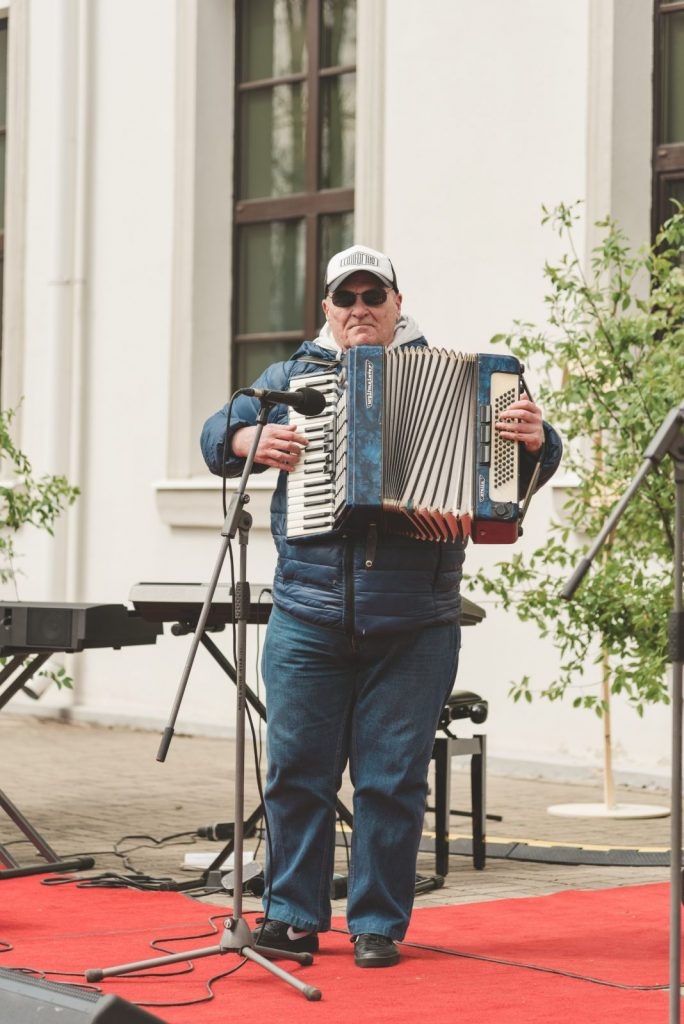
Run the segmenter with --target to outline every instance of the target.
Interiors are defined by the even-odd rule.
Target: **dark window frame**
[[[3,207],[0,225],[0,382],[2,378],[4,334],[3,330],[4,312],[4,280],[5,258],[5,212]],[[4,146],[2,150],[5,166],[2,174],[5,187],[0,199],[4,207],[6,192],[7,114],[6,108],[8,87],[7,74],[9,68],[5,67],[5,108],[0,119],[0,136],[4,141]],[[0,30],[7,33],[8,43],[5,49],[6,54],[8,52],[9,38],[9,14],[2,14],[0,18]]]
[[[654,0],[654,49],[653,72],[653,135],[651,229],[654,240],[663,222],[674,213],[671,204],[667,202],[667,185],[672,182],[684,182],[684,141],[673,143],[665,143],[661,141],[661,129],[663,116],[664,98],[663,78],[665,71],[665,58],[663,50],[664,32],[664,19],[675,13],[684,11],[684,0]]]
[[[305,171],[306,191],[283,196],[252,199],[243,199],[238,196],[239,162],[240,155],[236,144],[234,158],[233,179],[235,186],[232,256],[233,268],[239,267],[239,231],[242,226],[292,220],[305,221],[305,253],[304,322],[301,330],[276,332],[241,334],[238,329],[237,287],[233,287],[232,316],[232,380],[236,381],[238,349],[240,345],[279,341],[292,342],[293,351],[302,340],[314,338],[320,328],[321,318],[322,283],[320,270],[323,254],[319,252],[320,219],[329,214],[354,214],[354,187],[320,189],[320,80],[356,72],[356,63],[320,67],[323,0],[308,0],[306,18],[308,68],[306,72],[243,82],[240,65],[241,3],[236,3],[236,34],[234,136],[237,141],[241,136],[241,97],[249,91],[300,82],[306,82],[308,93],[305,150]]]

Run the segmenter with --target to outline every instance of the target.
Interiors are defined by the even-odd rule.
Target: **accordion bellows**
[[[521,366],[515,357],[423,348],[388,349],[361,345],[345,352],[340,369],[291,378],[291,389],[304,385],[324,392],[327,406],[319,417],[305,417],[291,409],[290,420],[310,440],[295,470],[287,476],[287,536],[293,541],[378,523],[386,530],[424,540],[451,542],[468,538],[481,543],[509,543],[517,540],[520,509],[518,502],[518,444],[501,439],[493,427],[499,415],[520,393]]]

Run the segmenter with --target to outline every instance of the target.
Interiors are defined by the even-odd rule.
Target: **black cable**
[[[140,849],[159,848],[167,844],[177,843],[181,839],[188,840],[181,845],[193,845],[199,837],[197,831],[173,834],[160,839],[147,835],[125,835],[116,842],[110,850],[94,851],[98,855],[112,855],[118,857],[131,874],[127,875],[111,871],[85,877],[74,875],[52,876],[41,880],[42,885],[51,886],[72,884],[80,888],[119,888],[126,887],[143,891],[167,891],[175,886],[175,880],[166,876],[154,877],[139,871],[133,866],[129,859],[130,854]],[[120,850],[119,846],[125,842],[133,839],[147,839],[148,843],[141,843],[125,850]],[[218,891],[211,888],[210,892]]]
[[[263,753],[263,723],[260,717],[258,731],[258,742],[254,750],[257,785],[262,805],[263,805],[263,797],[261,789],[261,776]],[[256,632],[255,673],[256,681],[256,698],[263,704],[261,693],[261,674],[260,670],[261,652],[261,622],[258,620]],[[258,595],[258,606],[262,608],[262,600],[266,594],[272,597],[272,589],[264,587]],[[259,851],[261,844],[262,835],[260,832],[255,851],[255,859]]]
[[[182,1002],[159,1003],[155,1002],[137,1002],[135,1005],[148,1008],[171,1008],[192,1006],[212,1002],[215,998],[215,993],[212,986],[218,981],[235,973],[247,963],[246,958],[230,969],[213,976],[204,982],[208,994],[204,997]]]
[[[245,704],[246,715],[250,728],[255,765],[255,780],[262,810],[262,816],[264,825],[263,832],[266,841],[267,857],[269,863],[273,863],[273,850],[267,810],[266,809],[261,771],[261,761],[255,728],[249,705]],[[265,886],[264,897],[264,916],[257,940],[257,945],[262,933],[264,925],[268,917],[271,900],[271,886],[269,877],[269,883]],[[233,602],[232,628],[233,642],[233,656],[235,665],[238,665],[235,608],[235,602]],[[231,583],[233,593],[235,593],[235,579],[234,564],[230,542],[228,546],[230,555]]]
[[[167,1008],[197,1005],[212,1001],[215,997],[213,986],[216,982],[235,973],[247,963],[248,958],[242,958],[234,967],[213,976],[204,982],[207,992],[207,996],[181,1002],[136,1002],[135,1005],[151,1008]],[[149,946],[158,951],[164,953],[173,953],[173,950],[164,947],[162,943],[167,944],[194,940],[218,935],[219,930],[214,921],[225,919],[225,914],[216,914],[208,918],[211,930],[189,935],[164,937],[152,940]],[[177,974],[190,973],[196,971],[190,950],[186,963],[187,967],[181,971],[172,972]],[[135,980],[142,977],[162,977],[167,975],[156,971],[146,972],[135,972],[135,976],[130,980]]]
[[[231,420],[233,403],[237,395],[233,394],[230,399],[226,414],[226,425],[224,433],[221,465],[222,495],[222,500],[223,516],[225,521],[227,515],[227,503],[226,482],[227,480],[226,467],[228,452],[228,434]]]
[[[204,983],[207,992],[206,996],[182,1002],[135,1002],[138,1006],[150,1008],[168,1008],[198,1005],[213,1001],[215,994],[212,986],[218,981],[235,973],[247,963],[247,958],[242,958],[236,965],[226,971],[217,974],[208,979]],[[149,945],[160,952],[172,953],[174,951],[165,948],[160,943],[170,943],[204,938],[213,935],[218,935],[218,929],[215,924],[215,920],[224,919],[225,914],[217,914],[209,917],[210,931],[191,935],[176,937],[168,937],[152,940]],[[192,973],[195,969],[192,956],[188,956],[188,971]],[[142,977],[140,973],[135,977]]]
[[[547,973],[571,979],[612,988],[628,991],[658,991],[667,989],[669,985],[629,985],[617,982],[613,982],[561,969],[492,957],[476,954],[459,952],[446,948],[407,942],[401,944],[410,947],[457,957],[506,966],[543,973]]]
[[[409,942],[402,940],[399,944],[406,947],[479,962],[556,975],[562,977],[626,991],[662,991],[668,989],[669,984],[655,985],[629,985],[617,982],[613,982],[557,968],[487,956],[482,954],[468,953],[438,946]],[[333,928],[330,930],[339,934],[348,935],[343,929]]]
[[[346,829],[346,823],[340,816],[339,821],[339,825],[345,851],[345,856],[347,872],[349,874],[351,863],[351,849],[348,835]]]
[[[242,958],[238,964],[226,971],[218,973],[204,982],[207,992],[207,996],[180,1002],[133,1002],[136,1006],[155,1008],[169,1008],[190,1006],[212,1001],[215,997],[213,986],[216,982],[235,973],[247,963],[247,958]],[[223,914],[209,916],[210,931],[187,935],[163,937],[151,940],[149,944],[153,949],[166,954],[174,952],[161,944],[168,944],[176,942],[190,941],[219,934],[214,921],[225,918]],[[116,977],[117,981],[126,980],[136,981],[142,978],[170,978],[192,973],[196,970],[191,954],[182,968],[171,971],[149,970],[134,972]],[[17,967],[12,969],[43,980],[51,978],[82,978],[82,972],[73,972],[25,967]],[[69,987],[85,992],[103,992],[99,986],[68,982]]]
[[[12,967],[11,970],[43,981],[48,981],[48,976],[57,978],[62,977],[66,978],[83,977],[82,973],[57,971],[49,971],[21,966],[16,967]],[[93,986],[83,983],[69,982],[64,984],[78,992],[89,993],[93,991]],[[102,991],[98,988],[95,988],[96,991]]]
[[[46,969],[39,969],[28,967],[12,967],[11,970],[33,975],[39,976],[44,980],[51,978],[83,978],[83,971],[65,971]],[[191,962],[180,968],[182,969],[162,971],[158,970],[136,972],[134,981],[141,978],[171,978],[194,972],[194,966]],[[102,990],[96,985],[81,983],[70,983],[75,988],[79,988],[89,992]],[[126,975],[121,975],[118,979],[126,980]]]
[[[129,860],[129,855],[141,849],[158,848],[176,843],[180,840],[187,840],[180,845],[194,845],[199,837],[196,831],[173,834],[158,839],[148,835],[124,835],[114,846],[114,853],[121,858],[125,867],[132,871],[137,871]],[[121,844],[131,840],[148,840],[148,843],[140,843],[121,852],[118,848]]]
[[[139,873],[127,875],[111,872],[104,872],[98,875],[87,878],[77,879],[45,879],[42,884],[67,884],[71,881],[76,888],[104,888],[108,889],[125,888],[141,891],[166,891],[175,884],[173,879],[169,877],[156,877]]]
[[[257,787],[262,810],[262,814],[264,825],[263,833],[266,842],[267,858],[269,864],[273,864],[273,849],[267,809],[266,809],[260,763],[258,759],[257,742],[253,721],[248,709],[248,719],[252,735],[253,749],[256,761],[256,770],[255,774]],[[268,883],[265,877],[265,886],[263,896],[264,915],[256,941],[258,943],[263,933],[264,926],[269,917],[270,908],[272,897],[271,872],[269,872]]]
[[[265,804],[261,772],[261,755],[252,718],[248,704],[246,706],[246,714],[250,727],[255,763],[255,774],[258,792],[262,808],[262,814],[264,825],[263,833],[266,839],[267,857],[272,863],[273,853],[268,817]],[[224,435],[222,465],[222,491],[224,520],[227,516],[226,483],[227,440],[232,406],[235,396],[232,396],[228,407],[226,429]],[[237,646],[237,623],[235,615],[235,600],[232,604],[232,618],[231,622],[233,655],[234,664],[238,665]],[[230,566],[231,593],[236,594],[235,567],[231,538],[228,538],[227,548]],[[271,900],[270,882],[265,891],[264,924],[268,917],[268,912]],[[257,680],[259,675],[257,667]]]
[[[247,707],[247,715],[252,735],[257,787],[262,807],[262,814],[264,825],[263,833],[266,840],[267,858],[272,864],[273,852],[268,816],[265,804],[261,774],[261,756],[255,733],[253,721]],[[226,483],[226,465],[228,453],[228,438],[233,404],[236,394],[231,397],[228,407],[226,417],[226,427],[223,440],[222,467],[222,495],[224,520],[227,516]],[[235,595],[235,568],[231,541],[229,537],[228,542],[228,552],[230,560],[230,572],[232,591]],[[235,612],[235,602],[233,602],[232,629],[234,663],[237,665],[237,638]],[[270,881],[265,890],[264,924],[268,917],[271,899]]]

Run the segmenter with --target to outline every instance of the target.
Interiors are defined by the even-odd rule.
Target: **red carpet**
[[[263,1024],[298,1018],[331,1024],[391,1024],[417,1014],[426,1020],[472,1024],[491,1021],[509,1024],[619,1024],[661,1024],[668,1019],[669,885],[656,884],[592,892],[567,892],[540,898],[513,899],[440,908],[416,908],[400,965],[388,970],[360,970],[354,966],[348,936],[332,932],[324,936],[313,966],[281,965],[324,993],[321,1002],[309,1002],[296,990],[251,961],[213,984],[214,998],[208,998],[206,981],[243,963],[236,953],[217,955],[165,968],[161,977],[152,974],[105,979],[98,988],[140,1005],[169,1024],[209,1024],[250,1018]],[[133,962],[163,954],[218,945],[219,936],[211,933],[210,917],[220,930],[226,909],[198,903],[181,894],[77,888],[73,885],[41,885],[38,877],[0,881],[0,951],[0,968],[34,968],[49,980],[82,983],[85,970]],[[652,986],[665,986],[661,991],[637,991]]]

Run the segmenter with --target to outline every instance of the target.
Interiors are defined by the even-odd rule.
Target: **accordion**
[[[518,495],[518,443],[501,439],[493,427],[500,414],[521,394],[522,366],[510,355],[466,354],[438,349],[361,346],[349,349],[335,368],[290,379],[291,388],[304,385],[322,391],[327,402],[319,417],[306,417],[290,408],[290,421],[310,441],[287,481],[287,537],[295,541],[358,528],[375,521],[386,530],[424,540],[448,542],[469,538],[478,543],[513,543],[517,538],[521,516]]]

